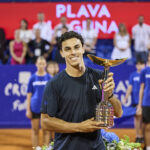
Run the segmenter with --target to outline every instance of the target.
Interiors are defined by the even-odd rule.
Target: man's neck
[[[69,65],[68,66],[67,64],[66,71],[69,76],[75,77],[79,77],[83,75],[85,71],[86,68],[85,67],[84,63],[81,63],[79,66],[73,67]]]

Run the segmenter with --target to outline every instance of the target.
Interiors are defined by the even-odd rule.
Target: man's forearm
[[[43,129],[56,132],[61,133],[72,133],[79,132],[78,124],[80,123],[75,123],[67,122],[63,120],[53,117],[49,117],[48,114],[46,118],[45,116],[44,118],[45,114],[42,114],[41,117],[41,124]]]
[[[114,95],[113,97],[109,99],[109,100],[113,106],[114,110],[114,115],[117,117],[121,117],[123,113],[121,103]]]

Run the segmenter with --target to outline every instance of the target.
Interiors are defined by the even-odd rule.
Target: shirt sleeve
[[[140,78],[140,84],[143,83],[145,83],[145,69],[141,71]]]
[[[27,93],[33,93],[33,77],[32,75],[28,83]]]
[[[133,87],[133,74],[131,74],[129,78],[129,85],[132,85]]]
[[[57,112],[58,108],[58,94],[57,94],[54,86],[52,82],[50,80],[46,85],[46,87],[45,87],[43,96],[41,109],[41,113],[45,113],[52,117],[56,117]]]

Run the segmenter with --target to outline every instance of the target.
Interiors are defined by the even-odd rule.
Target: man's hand
[[[93,132],[100,129],[106,129],[106,127],[100,127],[100,125],[104,123],[96,121],[95,122],[94,118],[90,118],[92,119],[89,119],[80,123],[79,124],[79,132],[86,132],[84,133],[89,132]]]
[[[113,77],[113,73],[111,72],[109,72],[107,80],[104,82],[104,87],[103,88],[104,92],[107,92],[109,98],[111,96],[114,90],[115,86],[114,80]],[[100,87],[103,85],[101,85],[103,82],[103,80],[99,80],[99,83]]]

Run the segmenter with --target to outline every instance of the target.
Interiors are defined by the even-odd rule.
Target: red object
[[[142,14],[145,18],[145,23],[150,24],[150,17],[149,13],[150,3],[148,2],[104,2],[106,3],[100,2],[82,3],[78,2],[62,3],[46,2],[44,3],[0,3],[0,27],[3,27],[5,30],[7,39],[8,38],[13,38],[13,34],[15,29],[19,28],[20,24],[20,20],[23,18],[27,19],[29,23],[29,28],[32,28],[33,24],[37,22],[37,13],[40,12],[44,12],[45,14],[45,20],[48,21],[48,20],[52,22],[52,27],[59,23],[59,18],[62,16],[67,16],[68,20],[68,23],[75,24],[72,26],[76,29],[81,29],[81,27],[85,25],[84,21],[86,17],[88,17],[92,18],[95,27],[97,27],[99,31],[99,38],[113,38],[114,34],[117,29],[117,25],[120,23],[125,23],[129,32],[131,33],[131,27],[137,23],[138,21],[138,16]]]

